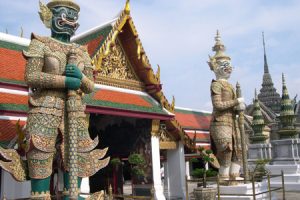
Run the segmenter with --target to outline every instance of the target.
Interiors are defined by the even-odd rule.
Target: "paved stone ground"
[[[300,192],[286,192],[285,199],[286,200],[300,200]],[[188,196],[192,197],[189,199],[191,200],[193,199],[191,193],[192,195],[193,189],[197,187],[196,184],[196,183],[189,183],[188,186],[188,190],[190,195]],[[128,183],[124,185],[124,194],[131,194],[131,185],[132,184]],[[283,200],[282,192],[280,190],[278,193],[277,191],[275,196],[277,199],[275,200]],[[270,199],[265,199],[268,200]]]
[[[286,192],[285,199],[286,200],[296,200],[300,199],[300,192]],[[283,200],[282,192],[275,192],[277,193],[277,197],[278,199],[276,200]]]

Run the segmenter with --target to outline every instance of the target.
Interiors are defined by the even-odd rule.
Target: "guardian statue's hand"
[[[240,111],[244,111],[246,108],[246,106],[244,102],[244,98],[242,97],[238,98],[237,99],[239,103],[235,108],[235,110]]]
[[[66,76],[69,77],[77,78],[77,79],[81,80],[83,76],[82,73],[76,65],[72,64],[67,64],[66,67]]]
[[[242,97],[241,97],[237,98],[237,99],[239,103],[239,104],[244,103],[244,98]]]
[[[65,79],[65,87],[70,90],[77,90],[79,89],[81,84],[81,80],[77,78],[71,77],[66,76]]]

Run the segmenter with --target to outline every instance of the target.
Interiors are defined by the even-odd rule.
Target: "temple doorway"
[[[109,165],[92,176],[89,181],[90,187],[90,192],[93,193],[102,190],[107,190],[111,184],[114,194],[123,194],[123,186],[124,182],[132,182],[131,166],[128,161],[128,158],[131,154],[136,153],[142,155],[146,161],[145,174],[142,181],[146,184],[152,184],[152,172],[151,149],[151,119],[145,119],[96,114],[90,114],[90,124],[89,131],[92,138],[99,137],[99,143],[97,147],[102,149],[108,147],[108,151],[106,155],[111,157],[111,161]],[[118,160],[121,162],[117,165],[115,164]]]

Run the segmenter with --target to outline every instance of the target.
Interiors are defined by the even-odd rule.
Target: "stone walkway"
[[[286,200],[298,200],[298,199],[300,200],[300,192],[286,192],[285,199]],[[194,189],[195,187],[196,189],[196,183],[189,183],[188,186],[188,190],[191,198],[188,199],[193,200],[192,195],[191,195]],[[124,187],[124,193],[127,194],[131,194],[131,184],[125,184]],[[276,192],[275,198],[276,197],[277,199],[275,200],[283,200],[282,194],[281,190],[280,192]],[[270,200],[268,199],[267,199],[265,200]]]

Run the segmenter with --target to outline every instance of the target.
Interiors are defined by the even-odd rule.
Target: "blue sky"
[[[225,0],[131,0],[131,14],[146,52],[155,71],[158,63],[161,68],[161,80],[163,84],[163,90],[167,98],[171,101],[173,94],[176,99],[176,106],[205,110],[211,110],[210,91],[210,83],[214,76],[207,64],[208,54],[213,55],[211,49],[214,44],[215,30],[220,29],[222,40],[227,49],[227,54],[231,56],[234,69],[230,82],[235,85],[236,81],[240,82],[246,102],[251,103],[255,88],[260,89],[263,75],[263,52],[261,31],[265,32],[266,47],[269,67],[277,91],[281,94],[281,72],[285,73],[290,96],[294,97],[299,92],[300,78],[300,62],[299,57],[300,45],[300,1],[294,0],[287,0],[283,1],[277,0]],[[0,0],[0,31],[5,32],[6,28],[11,35],[19,35],[21,26],[24,30],[24,37],[29,38],[31,32],[43,35],[49,35],[49,30],[44,27],[38,16],[38,0]],[[80,20],[81,25],[77,33],[85,31],[114,18],[124,6],[126,0],[76,0],[81,7]]]

